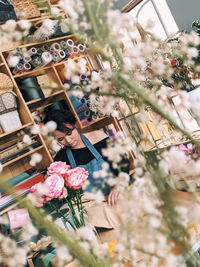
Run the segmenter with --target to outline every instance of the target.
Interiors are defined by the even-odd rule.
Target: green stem
[[[74,209],[73,204],[70,202],[72,201],[70,201],[66,198],[65,200],[69,207],[72,213],[73,220],[77,228],[79,228],[81,225],[76,215],[76,213]]]
[[[67,222],[68,222],[73,229],[76,230],[76,228],[71,222],[63,213],[63,212],[59,210],[56,206],[57,205],[55,205],[50,202],[47,204],[51,205],[49,206],[56,210],[56,212],[62,216],[66,221]]]
[[[187,131],[183,129],[167,114],[162,110],[163,109],[156,104],[145,92],[143,88],[138,85],[133,81],[129,81],[123,74],[119,73],[118,76],[119,81],[126,85],[140,97],[144,102],[152,107],[152,109],[169,122],[173,127],[181,132],[193,143],[198,147],[200,148],[200,141],[197,140],[192,137]]]
[[[74,201],[78,209],[79,216],[80,222],[80,224],[82,224],[81,219],[81,215],[80,202],[79,200],[78,189],[75,195],[74,200]]]
[[[79,212],[81,223],[84,227],[85,225],[85,223],[83,211],[82,198],[82,193],[81,195],[80,190],[78,190],[77,195],[78,195],[77,198],[79,202],[78,205],[78,207],[80,211]]]
[[[88,252],[79,245],[77,241],[71,236],[70,237],[70,232],[66,234],[66,232],[65,232],[52,222],[46,218],[45,218],[43,213],[35,208],[31,203],[30,201],[24,199],[24,200],[20,205],[27,208],[36,225],[40,228],[46,230],[49,235],[57,239],[59,242],[67,247],[71,255],[78,260],[79,260],[81,264],[85,267],[108,267],[111,265],[106,261],[102,260],[98,258],[90,252]]]
[[[99,32],[98,26],[96,22],[95,18],[93,14],[94,13],[90,6],[89,2],[87,1],[89,0],[83,0],[83,1],[85,8],[86,13],[88,17],[88,21],[90,21],[90,23],[93,29],[97,39],[98,40],[100,41],[101,40],[101,36]]]

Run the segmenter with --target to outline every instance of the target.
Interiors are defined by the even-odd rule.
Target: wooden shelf
[[[45,147],[43,146],[45,145],[42,145],[38,147],[30,150],[30,151],[23,154],[14,159],[7,162],[3,164],[2,165],[3,168],[19,160],[32,154]]]
[[[110,116],[110,117],[108,116],[104,116],[106,117],[102,117],[96,120],[92,121],[88,124],[84,126],[83,126],[80,128],[81,132],[93,131],[94,130],[100,129],[107,125],[111,124],[115,124],[116,128],[117,131],[121,130],[119,126],[117,127],[118,122],[117,121],[114,117]]]
[[[72,34],[63,36],[54,38],[45,41],[33,42],[31,44],[31,39],[27,38],[23,44],[14,44],[11,49],[10,46],[0,54],[0,63],[1,71],[9,76],[13,82],[16,94],[19,101],[19,109],[23,125],[22,126],[11,131],[0,135],[1,142],[7,146],[8,143],[16,139],[21,130],[28,130],[31,125],[35,125],[33,119],[31,112],[36,110],[40,111],[41,108],[42,112],[46,106],[48,106],[57,101],[64,100],[69,108],[77,119],[78,126],[81,132],[91,131],[103,128],[107,129],[106,125],[112,124],[116,127],[116,131],[119,131],[119,127],[115,118],[111,117],[102,117],[90,122],[86,125],[82,125],[77,113],[66,91],[62,82],[61,73],[63,70],[64,64],[70,59],[76,61],[81,58],[85,58],[88,66],[90,70],[99,68],[92,64],[96,61],[92,58],[87,50],[81,53],[67,57],[58,62],[50,62],[48,65],[39,67],[30,71],[29,71],[15,75],[12,74],[7,62],[6,59],[9,53],[15,48],[24,49],[22,48],[28,49],[31,47],[41,47],[45,44],[49,44],[72,38],[75,44],[82,43]],[[42,156],[43,160],[37,166],[38,169],[43,169],[50,165],[53,161],[50,151],[49,145],[45,137],[38,133],[37,138],[39,146],[35,148],[31,148],[21,155],[17,156],[9,161],[2,164],[3,168],[1,175],[2,179],[8,180],[24,172],[29,168],[30,168],[29,159],[32,154],[38,151]],[[41,81],[41,89],[46,93],[45,98],[39,98],[25,102],[17,83],[19,78],[28,77],[36,77],[43,74],[48,77],[46,85],[44,76],[43,84]],[[40,17],[29,19],[30,22],[34,24],[42,22],[46,19],[54,18],[46,13],[42,13]],[[49,94],[52,82],[54,83],[59,87],[53,89],[52,93]],[[50,7],[58,7],[58,4],[50,4]],[[6,208],[2,213],[6,212]],[[13,207],[18,204],[14,204]],[[42,76],[40,80],[42,81]],[[48,86],[49,79],[50,81]]]
[[[14,133],[24,129],[25,128],[26,128],[32,125],[34,123],[30,122],[32,123],[28,123],[23,125],[22,126],[12,130],[12,131],[7,132],[0,135],[0,139]]]
[[[106,117],[103,117],[99,118],[90,122],[88,122],[88,124],[81,127],[81,129],[83,129],[84,131],[84,129],[89,127],[95,124],[105,120],[105,119],[109,119]]]
[[[87,56],[83,55],[79,55],[81,56],[71,56],[66,58],[59,62],[54,62],[56,63],[51,62],[50,64],[46,66],[42,66],[27,72],[25,72],[15,75],[13,75],[13,79],[14,77],[15,79],[21,77],[27,76],[31,76],[33,74],[39,73],[41,74],[47,70],[53,67],[56,67],[61,65],[68,61],[70,59],[77,60],[81,58],[86,58],[87,60]]]
[[[21,45],[17,48],[21,48],[30,47],[37,46],[53,42],[55,42],[65,39],[75,38],[75,35],[74,34],[70,34],[70,35],[63,36],[54,38],[53,39],[49,39],[45,41],[34,42],[25,44],[23,45]],[[2,52],[4,53],[8,53],[12,51],[14,49],[9,49],[9,50]]]
[[[35,104],[35,103],[44,101],[51,97],[58,95],[62,93],[63,93],[64,90],[60,90],[56,92],[55,92],[48,96],[45,96],[45,98],[39,98],[26,102],[27,105]]]
[[[17,203],[15,203],[10,205],[1,211],[0,212],[0,216],[1,216],[12,209],[16,208],[17,206],[18,204],[19,206],[19,202]]]

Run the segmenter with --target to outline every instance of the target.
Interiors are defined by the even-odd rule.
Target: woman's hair
[[[67,130],[67,126],[66,128],[65,124],[70,124],[74,126],[76,122],[76,118],[74,116],[71,111],[65,110],[52,110],[48,112],[47,111],[46,116],[44,120],[44,123],[46,123],[50,121],[54,121],[57,125],[56,131],[57,130],[61,131],[65,131]]]

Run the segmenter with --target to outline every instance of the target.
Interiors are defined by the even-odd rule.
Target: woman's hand
[[[116,205],[117,201],[119,200],[120,192],[120,191],[115,188],[111,189],[111,190],[107,198],[107,204],[110,206],[112,206]]]

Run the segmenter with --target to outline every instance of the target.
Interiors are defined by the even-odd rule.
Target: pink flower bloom
[[[64,186],[62,194],[59,196],[59,199],[62,199],[67,197],[68,196],[68,192],[66,188]]]
[[[29,189],[30,194],[31,193],[35,193],[37,189],[37,185],[40,183],[38,183],[34,185]]]
[[[71,166],[66,164],[65,162],[58,161],[51,163],[51,164],[48,168],[47,175],[49,175],[56,174],[61,176],[66,174],[68,171],[69,170],[71,169]]]
[[[179,150],[183,151],[186,155],[191,155],[193,153],[194,149],[192,148],[188,148],[183,144],[181,144],[178,146]]]
[[[45,196],[37,196],[37,201],[36,199],[35,206],[37,207],[41,207],[47,202],[45,198]]]
[[[80,189],[85,181],[86,181],[89,175],[87,171],[83,168],[78,167],[73,169],[68,170],[68,171],[64,177],[65,177],[65,183],[67,187],[75,190],[78,189]]]
[[[43,186],[43,183],[38,183],[34,185],[30,188],[30,190],[29,191],[33,198],[32,199],[33,202],[36,207],[42,207],[44,203],[48,202],[46,200],[46,199],[45,195],[39,192],[40,191],[39,188],[42,184]]]
[[[47,177],[44,183],[44,184],[48,189],[48,193],[45,194],[46,198],[47,196],[48,201],[54,198],[60,197],[63,193],[64,187],[64,179],[60,176],[56,174],[55,174]]]

